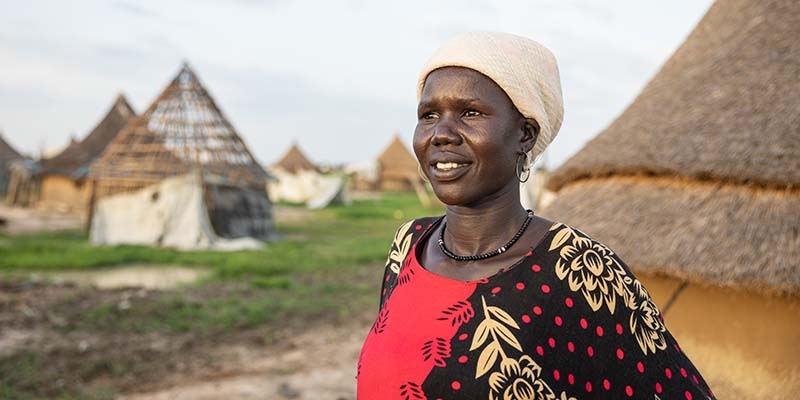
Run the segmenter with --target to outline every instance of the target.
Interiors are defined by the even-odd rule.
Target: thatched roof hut
[[[421,185],[421,178],[419,174],[417,160],[402,141],[399,135],[395,134],[391,142],[381,153],[377,158],[378,168],[379,168],[378,185],[379,190],[388,191],[411,191],[415,190],[415,185]]]
[[[55,156],[41,160],[37,176],[40,188],[39,205],[46,207],[66,208],[76,211],[86,211],[90,200],[91,188],[91,183],[86,180],[91,163],[96,160],[119,133],[136,114],[123,94],[119,94],[108,110],[100,121],[83,140],[79,141],[72,140],[68,146]]]
[[[136,114],[124,95],[120,93],[115,100],[106,114],[85,138],[79,142],[73,141],[63,151],[51,158],[43,159],[41,163],[41,175],[61,175],[76,179],[83,178],[89,173],[89,166],[106,148],[110,143]]]
[[[319,172],[318,167],[310,161],[310,160],[300,148],[297,143],[293,143],[291,147],[287,151],[274,166],[280,168],[285,171],[290,173],[295,174],[301,171],[310,171]]]
[[[94,198],[98,199],[122,193],[136,191],[161,182],[167,178],[189,174],[199,174],[205,195],[205,201],[215,233],[223,237],[252,236],[258,238],[271,238],[274,234],[270,203],[265,190],[268,175],[255,159],[233,126],[224,115],[190,66],[184,63],[175,77],[143,113],[130,121],[91,167],[90,176],[95,182]]]
[[[4,197],[7,191],[9,180],[9,169],[10,163],[18,160],[22,160],[23,156],[12,147],[3,137],[2,133],[0,131],[0,200]]]
[[[800,389],[800,348],[795,344],[800,337],[800,212],[800,40],[800,2],[781,0],[754,2],[743,0],[719,0],[712,6],[697,27],[628,108],[612,124],[551,175],[548,187],[559,192],[555,201],[541,213],[580,228],[610,246],[626,260],[645,283],[665,311],[668,325],[685,347],[692,347],[693,357],[721,398],[784,398]]]

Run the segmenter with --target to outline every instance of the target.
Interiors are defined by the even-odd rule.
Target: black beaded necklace
[[[505,244],[499,248],[490,252],[477,255],[466,256],[458,255],[446,248],[444,241],[444,235],[446,227],[446,222],[442,222],[440,233],[438,240],[438,245],[443,254],[452,259],[459,261],[474,261],[487,259],[503,253],[509,249],[512,245],[516,243],[523,234],[530,223],[534,214],[532,210],[526,210],[528,214],[526,219],[516,234]]]

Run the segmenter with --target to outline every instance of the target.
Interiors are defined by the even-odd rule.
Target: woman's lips
[[[437,181],[450,181],[458,179],[466,173],[471,165],[470,163],[452,162],[436,162],[431,165],[430,172],[430,178]]]

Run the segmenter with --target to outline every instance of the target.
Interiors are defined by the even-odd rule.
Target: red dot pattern
[[[477,349],[469,349],[477,325],[485,319],[480,299],[484,297],[488,306],[496,306],[513,316],[520,325],[511,331],[522,347],[522,354],[529,354],[550,376],[544,375],[544,381],[552,380],[552,386],[557,395],[566,390],[567,397],[650,398],[655,394],[663,398],[702,398],[711,391],[705,387],[699,392],[685,386],[702,384],[692,367],[674,358],[667,364],[663,362],[666,352],[673,356],[681,350],[671,337],[667,337],[669,347],[665,350],[642,353],[634,337],[635,332],[625,303],[617,302],[617,313],[611,314],[604,304],[596,311],[591,307],[585,297],[590,289],[571,290],[566,279],[558,279],[550,263],[528,263],[529,268],[508,268],[489,278],[480,279],[470,283],[478,288],[469,300],[475,312],[464,323],[469,329],[460,328],[453,337],[459,341],[452,341],[454,357],[446,359],[446,367],[436,367],[432,373],[457,365],[461,368],[471,368],[472,374],[484,344]],[[455,397],[472,397],[472,391],[476,384],[483,385],[492,372],[500,371],[500,356],[482,379],[460,381],[465,375],[451,375],[438,386],[461,392],[445,396],[441,393],[426,394],[429,399]],[[520,354],[506,342],[500,341],[504,358],[519,360]],[[385,278],[391,297],[396,284],[396,275],[387,274]],[[497,322],[509,327],[512,323],[492,318]],[[551,257],[559,258],[559,252],[552,252]],[[415,230],[420,231],[424,225],[416,225]],[[672,379],[679,373],[684,379]],[[601,364],[607,367],[598,369],[594,367]]]

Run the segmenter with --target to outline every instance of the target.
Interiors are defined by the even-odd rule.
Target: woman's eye
[[[479,116],[482,114],[478,111],[474,110],[467,110],[462,114],[466,117],[474,117]]]
[[[436,114],[432,112],[425,112],[427,113],[423,113],[420,118],[422,120],[428,120],[436,118]]]

